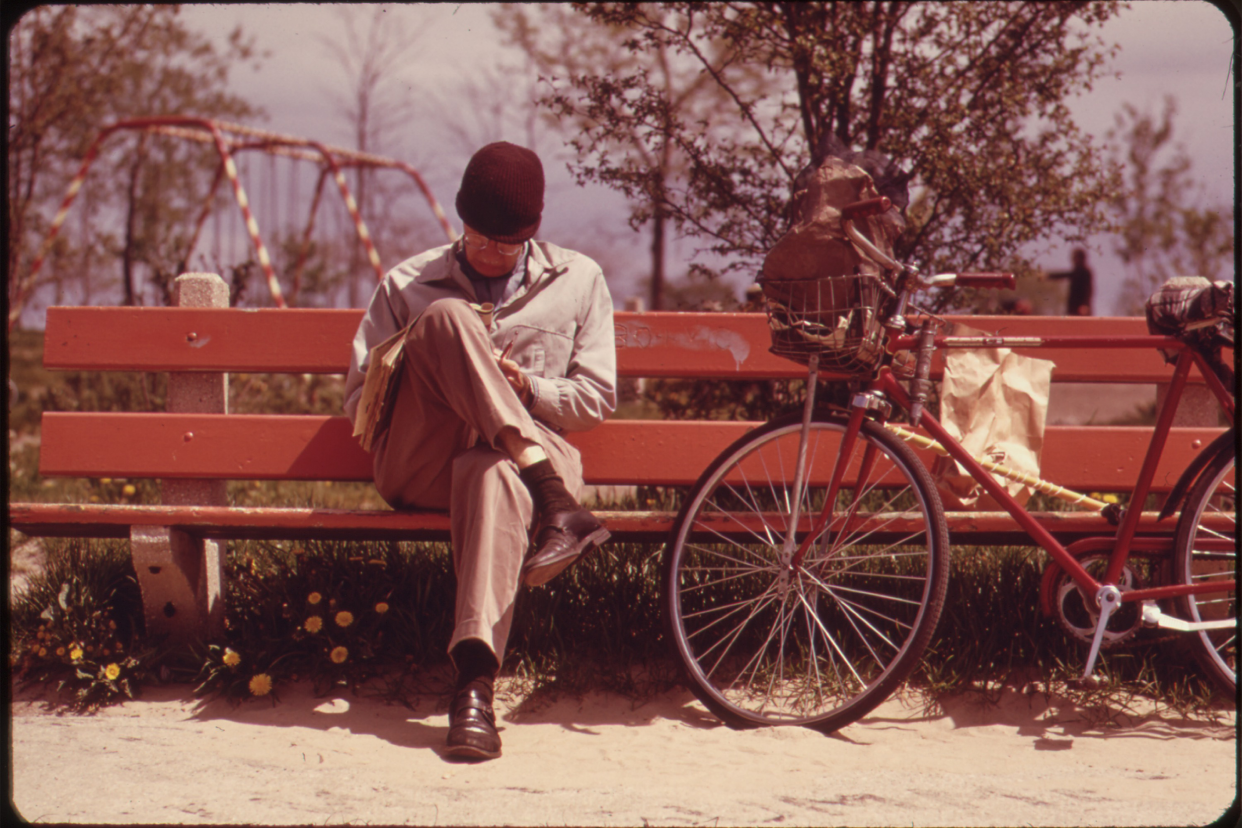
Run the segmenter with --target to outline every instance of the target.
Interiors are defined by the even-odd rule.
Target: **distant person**
[[[1066,315],[1077,316],[1093,316],[1093,273],[1087,265],[1087,255],[1085,249],[1077,248],[1072,251],[1071,258],[1073,266],[1071,270],[1067,271],[1048,273],[1047,278],[1055,280],[1069,279],[1069,288]]]
[[[535,239],[544,205],[544,172],[536,153],[505,141],[480,148],[466,167],[455,204],[465,228],[460,240],[411,257],[388,272],[377,288],[354,339],[352,360],[345,386],[345,411],[355,419],[371,348],[407,327],[403,362],[389,426],[373,447],[376,490],[395,509],[448,510],[457,587],[454,628],[448,650],[458,673],[450,709],[447,755],[467,759],[492,759],[502,752],[493,709],[493,683],[503,658],[519,587],[544,584],[609,537],[599,520],[578,502],[583,488],[581,457],[563,433],[593,428],[616,407],[616,359],[612,301],[600,266],[584,255]]]

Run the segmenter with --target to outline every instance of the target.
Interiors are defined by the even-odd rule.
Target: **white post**
[[[223,570],[225,543],[197,538],[169,527],[136,527],[131,530],[131,549],[143,597],[148,635],[167,635],[176,640],[187,640],[197,636],[214,637],[222,634],[224,617]],[[228,374],[217,372],[171,372],[168,379],[167,411],[171,413],[228,413]],[[181,307],[228,308],[229,286],[215,273],[187,273],[174,280],[174,303]],[[226,480],[165,479],[161,481],[162,500],[165,504],[182,506],[227,505]]]

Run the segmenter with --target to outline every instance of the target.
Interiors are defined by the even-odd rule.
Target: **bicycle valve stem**
[[[914,377],[911,383],[911,405],[910,410],[911,424],[917,426],[923,412],[924,403],[931,389],[931,382],[929,378],[934,335],[930,320],[925,318],[920,327],[918,345],[918,352]]]

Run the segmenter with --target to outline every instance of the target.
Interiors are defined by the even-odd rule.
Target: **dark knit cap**
[[[540,158],[531,150],[506,142],[496,142],[483,147],[475,153],[466,168],[456,200],[457,211],[463,222],[484,235],[499,242],[518,243],[532,238],[539,228],[544,200],[544,175]]]

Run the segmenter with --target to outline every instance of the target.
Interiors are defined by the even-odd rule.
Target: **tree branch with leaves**
[[[574,3],[572,15],[597,27],[588,59],[577,38],[563,40],[564,54],[538,64],[548,86],[540,105],[573,125],[574,173],[580,181],[597,181],[622,192],[633,202],[632,224],[654,214],[656,204],[682,234],[705,240],[699,264],[719,272],[756,273],[763,256],[785,230],[793,182],[807,165],[820,161],[829,133],[848,148],[877,150],[915,173],[907,233],[897,242],[897,254],[935,269],[1031,269],[1018,257],[1021,246],[1056,229],[1071,240],[1108,227],[1107,195],[1118,182],[1117,168],[1074,123],[1066,103],[1098,78],[1113,50],[1092,33],[1119,10],[1116,2],[1027,3],[1023,2],[909,3],[877,0],[863,3]],[[659,71],[662,60],[703,84],[676,109]],[[671,154],[665,187],[653,187],[650,161],[664,147]]]

